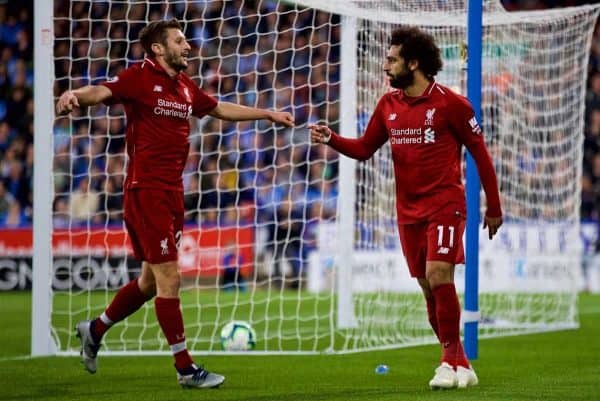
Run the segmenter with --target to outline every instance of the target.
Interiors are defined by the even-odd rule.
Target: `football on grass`
[[[224,326],[221,331],[220,339],[223,350],[228,351],[246,351],[251,350],[255,347],[256,341],[256,336],[255,332],[249,323],[242,321],[232,321]]]

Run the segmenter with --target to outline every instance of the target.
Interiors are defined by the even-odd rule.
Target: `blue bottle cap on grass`
[[[388,366],[384,364],[381,364],[376,367],[375,372],[377,374],[386,374],[389,372],[389,368]]]

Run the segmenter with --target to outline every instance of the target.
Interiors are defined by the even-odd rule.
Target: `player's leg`
[[[426,276],[427,261],[427,236],[428,224],[424,223],[404,225],[399,225],[399,233],[402,249],[405,256],[410,273],[412,277],[416,278],[421,287],[427,304],[428,318],[434,332],[439,340],[439,327],[437,319],[437,304]],[[431,389],[446,388],[454,388],[457,384],[457,380],[456,373],[452,367],[445,363],[443,363],[436,369],[434,377],[429,383]]]
[[[142,275],[136,279],[130,282],[119,290],[109,305],[103,313],[95,319],[82,321],[77,324],[76,330],[81,342],[81,348],[80,353],[82,358],[82,362],[88,372],[95,373],[97,369],[96,357],[103,337],[107,330],[116,323],[121,321],[138,310],[142,305],[153,297],[155,293],[155,288],[147,283],[149,281],[153,283],[153,277],[147,278],[147,276],[152,276],[151,272],[144,263],[142,269]]]
[[[180,307],[179,289],[181,281],[178,264],[178,243],[182,235],[184,211],[182,193],[153,190],[143,190],[139,196],[141,209],[146,211],[143,218],[144,234],[141,240],[145,258],[152,273],[156,284],[155,310],[157,319],[174,356],[178,380],[183,387],[201,388],[218,386],[224,381],[224,377],[207,371],[195,365],[187,349],[184,330],[183,316]]]
[[[141,273],[137,280],[139,288],[143,294],[155,296],[157,292],[156,287],[156,283],[153,271],[152,270],[147,262],[142,262],[142,268]]]
[[[172,261],[164,263],[150,265],[156,281],[157,295],[155,299],[155,308],[157,319],[170,347],[175,360],[175,365],[179,383],[184,387],[206,388],[219,386],[225,380],[223,376],[209,372],[195,365],[187,349],[184,328],[183,318],[180,306],[179,290],[180,286],[180,276],[177,262]]]
[[[462,263],[464,259],[464,252],[462,242],[462,235],[464,231],[464,219],[461,213],[441,213],[433,218],[429,225],[427,232],[427,238],[428,247],[426,269],[426,278],[435,303],[435,309],[438,327],[438,337],[442,346],[441,364],[439,369],[441,373],[437,370],[431,385],[444,388],[443,385],[452,381],[451,376],[455,377],[456,385],[460,387],[466,387],[464,374],[459,380],[458,374],[452,375],[449,371],[448,366],[457,372],[461,366],[461,373],[465,370],[472,370],[464,352],[460,338],[460,303],[456,291],[454,280],[455,263]],[[470,385],[477,384],[468,379]],[[436,381],[436,376],[442,379]]]
[[[435,302],[429,284],[425,276],[427,249],[427,224],[411,224],[409,225],[399,225],[399,233],[402,250],[407,262],[411,276],[417,280],[422,290],[426,303],[429,322],[435,334],[439,339]]]
[[[439,332],[437,320],[435,299],[431,290],[429,283],[426,278],[417,278],[418,283],[421,288],[423,294],[426,302],[426,307],[428,316],[428,320],[436,336],[439,341]]]
[[[180,287],[180,276],[177,261],[170,261],[165,263],[149,265],[154,275],[156,283],[157,295],[155,301],[155,310],[159,324],[170,346],[175,359],[175,367],[179,370],[183,370],[189,367],[193,364],[193,360],[187,350],[185,339],[183,319],[180,307],[179,289]]]
[[[444,383],[449,383],[455,377],[457,387],[462,388],[478,385],[478,379],[465,354],[460,337],[460,303],[456,291],[454,281],[454,264],[446,262],[434,261],[427,261],[427,276],[436,304],[436,311],[439,328],[439,337],[442,348],[442,352],[440,369],[441,373],[436,370],[436,375],[430,384],[432,388],[436,387],[443,388]],[[453,369],[455,374],[450,373],[448,368]]]
[[[447,363],[456,369],[459,366],[469,368],[469,363],[465,355],[460,338],[460,304],[453,279],[454,275],[454,264],[438,261],[429,261],[427,264],[427,278],[432,289],[432,293],[436,303],[436,312],[439,329],[439,336],[442,347],[442,356],[441,361]]]
[[[425,278],[426,283],[421,280],[419,281],[427,302],[429,319],[432,325],[436,325],[437,329],[436,334],[444,351],[447,345],[450,331],[447,322],[449,317],[445,310],[447,309],[446,304],[446,297],[439,297],[438,287],[436,287],[437,282],[432,277],[432,263],[427,261],[426,266]],[[442,358],[439,366],[435,369],[435,373],[433,377],[429,382],[429,386],[434,390],[455,388],[458,384],[458,379],[453,364],[449,362],[446,354],[443,350]],[[433,267],[435,272],[434,275],[438,278],[438,273],[441,274],[444,270],[439,271],[435,268],[438,267],[435,261]]]
[[[119,290],[105,311],[96,319],[91,324],[92,334],[95,340],[99,342],[106,331],[116,323],[121,321],[135,312],[146,302],[154,297],[156,293],[155,281],[152,271],[146,262],[143,262],[140,276]]]
[[[137,311],[143,304],[154,297],[156,291],[153,274],[146,262],[142,262],[142,272],[138,278],[130,282],[119,290],[105,311],[99,316],[94,319],[79,322],[76,327],[76,334],[81,342],[80,354],[82,363],[88,372],[95,373],[97,369],[96,357],[101,344],[102,337],[110,327]],[[124,204],[125,220],[134,253],[135,258],[139,260],[145,260],[143,246],[139,237],[140,231],[136,196],[131,194],[126,191]]]

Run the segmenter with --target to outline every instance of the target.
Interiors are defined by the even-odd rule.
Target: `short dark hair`
[[[152,21],[140,31],[139,37],[141,44],[148,56],[154,56],[154,52],[152,50],[152,43],[160,43],[166,46],[167,32],[168,29],[173,28],[183,30],[181,25],[177,19],[172,19],[170,20],[162,20]]]
[[[400,52],[400,56],[408,62],[414,60],[418,61],[420,70],[429,78],[433,78],[442,68],[442,62],[440,50],[435,41],[434,37],[430,34],[416,27],[403,26],[396,29],[392,32],[390,45],[401,46]]]

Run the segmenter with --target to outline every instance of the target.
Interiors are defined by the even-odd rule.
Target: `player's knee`
[[[426,278],[418,278],[417,280],[420,287],[426,299],[432,296],[430,283],[429,282]]]
[[[152,265],[152,270],[154,274],[158,296],[165,297],[174,297],[178,296],[181,283],[181,278],[179,272],[178,266],[176,262],[171,262],[163,264],[157,265]]]
[[[447,283],[452,283],[454,280],[454,267],[452,264],[441,262],[428,262],[426,270],[426,279],[429,284],[429,288],[433,289],[439,285]]]
[[[156,283],[154,279],[154,277],[150,277],[142,276],[138,279],[138,285],[140,289],[141,292],[149,298],[155,297],[156,293]]]
[[[163,288],[167,291],[166,295],[171,296],[176,296],[178,295],[181,283],[181,279],[178,272],[171,275],[164,277],[163,282],[162,288]]]
[[[157,281],[157,295],[160,297],[164,297],[173,298],[178,296],[179,292],[180,284],[179,280],[170,279],[168,280],[163,280]]]

